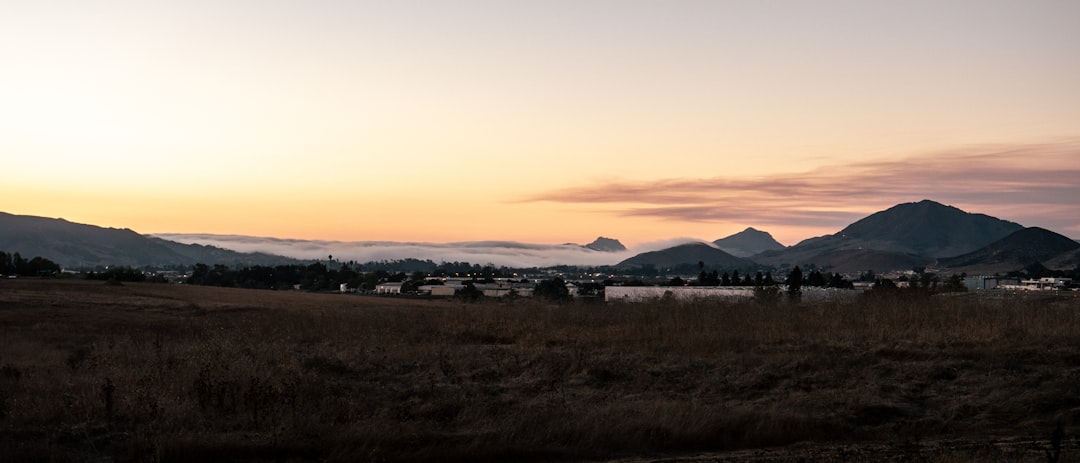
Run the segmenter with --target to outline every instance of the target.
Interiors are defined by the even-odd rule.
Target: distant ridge
[[[740,269],[757,267],[755,263],[746,259],[740,258],[702,242],[679,245],[661,250],[642,253],[618,263],[615,267],[626,269],[653,266],[660,268],[669,268],[684,265],[696,265],[701,261],[707,268],[729,268]]]
[[[942,267],[957,270],[992,272],[1005,272],[1019,269],[1036,262],[1042,263],[1080,248],[1080,243],[1052,231],[1036,227],[1030,227],[1018,231],[975,251],[951,258],[941,259],[938,265]]]
[[[757,230],[752,227],[749,227],[738,233],[713,241],[716,246],[722,250],[737,257],[747,257],[767,251],[783,250],[785,246],[775,240],[770,233]]]
[[[0,249],[9,252],[18,252],[25,256],[40,256],[49,259],[66,268],[106,266],[150,266],[191,265],[197,263],[234,265],[277,264],[299,262],[285,257],[259,253],[242,253],[209,246],[189,245],[143,236],[129,229],[106,228],[70,222],[66,220],[4,213],[0,212]]]
[[[826,246],[844,248],[856,247],[907,253],[931,257],[953,256],[973,251],[1023,228],[1020,224],[981,214],[970,213],[929,200],[924,200],[916,203],[904,203],[871,215],[848,226],[835,235],[807,240],[796,246]]]
[[[1047,260],[1044,264],[1047,268],[1053,269],[1064,270],[1075,269],[1080,267],[1080,247],[1071,251],[1066,252],[1053,258]]]
[[[973,214],[929,200],[924,200],[916,203],[903,203],[873,214],[846,227],[838,233],[805,240],[792,247],[779,251],[768,251],[751,257],[757,262],[769,265],[789,264],[794,265],[815,264],[821,266],[832,266],[835,271],[910,269],[913,262],[931,263],[938,258],[955,256],[974,251],[1023,228],[1021,225],[982,214]],[[850,251],[862,251],[859,263],[849,261]],[[876,267],[859,269],[853,266],[873,263]]]
[[[805,240],[786,249],[766,232],[750,228],[710,243],[691,243],[636,255],[615,265],[621,268],[652,266],[660,268],[697,267],[699,262],[711,268],[754,268],[816,265],[823,270],[840,272],[901,270],[916,267],[948,269],[989,269],[1014,270],[1038,261],[1053,269],[1072,269],[1080,265],[1080,243],[1044,229],[1025,229],[1021,225],[982,214],[975,214],[928,200],[912,203],[903,203],[860,219],[835,234]],[[618,240],[601,236],[589,244],[544,245],[506,241],[485,241],[446,243],[378,242],[351,242],[248,237],[236,235],[172,234],[145,236],[128,229],[106,228],[41,217],[0,213],[0,250],[29,256],[41,256],[68,268],[120,265],[147,267],[201,263],[237,266],[293,264],[314,261],[332,254],[338,258],[377,261],[411,258],[436,258],[448,262],[480,260],[499,265],[537,267],[553,265],[607,265],[630,254]],[[268,252],[292,255],[286,257]]]

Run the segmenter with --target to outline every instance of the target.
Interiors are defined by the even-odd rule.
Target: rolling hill
[[[0,213],[0,250],[19,253],[25,257],[41,256],[68,268],[107,266],[150,266],[191,265],[197,263],[235,265],[271,265],[300,262],[286,257],[260,253],[242,253],[214,247],[178,243],[158,238],[147,237],[128,229],[107,228],[70,222],[62,219]]]
[[[738,233],[713,241],[716,246],[722,250],[737,257],[747,257],[767,251],[783,250],[785,246],[775,240],[770,233],[757,230],[751,227],[749,227]]]
[[[1036,262],[1042,263],[1080,249],[1080,243],[1052,231],[1036,227],[1030,227],[1018,231],[975,251],[958,256],[939,260],[938,266],[956,271],[1005,272],[1019,269]]]
[[[1015,223],[926,200],[915,203],[899,204],[856,221],[835,234],[808,239],[786,249],[768,233],[751,228],[713,242],[685,244],[629,257],[615,265],[620,268],[697,266],[700,261],[710,268],[743,269],[812,264],[830,271],[844,272],[904,270],[922,266],[967,271],[1013,271],[1036,261],[1055,269],[1072,269],[1080,264],[1080,243],[1045,229],[1026,229]],[[136,266],[191,265],[195,263],[222,264],[233,266],[290,264],[331,254],[338,256],[351,252],[373,259],[457,257],[453,260],[483,258],[490,262],[507,260],[511,266],[527,257],[547,265],[578,264],[582,254],[604,266],[629,254],[618,240],[601,237],[584,246],[533,245],[511,242],[416,243],[364,242],[349,243],[206,235],[196,241],[187,235],[145,236],[129,229],[106,228],[49,218],[0,213],[0,251],[18,252],[25,257],[42,256],[68,268],[117,265]],[[285,253],[311,250],[316,257],[292,254],[291,258],[254,250]],[[275,246],[262,246],[271,240]]]
[[[1080,247],[1071,251],[1066,252],[1053,258],[1047,260],[1044,264],[1047,268],[1058,270],[1067,270],[1080,268]]]
[[[615,267],[626,269],[638,267],[653,266],[657,268],[670,268],[685,265],[696,265],[701,261],[707,268],[740,269],[746,269],[758,267],[755,263],[746,259],[737,257],[707,244],[699,242],[684,244],[661,250],[642,253],[618,263]]]
[[[805,240],[784,250],[764,252],[750,257],[756,262],[767,265],[802,265],[811,264],[830,267],[834,271],[889,270],[908,269],[915,265],[927,265],[939,258],[969,253],[1022,229],[1021,225],[982,214],[973,214],[929,200],[914,203],[904,203],[873,214],[852,224],[835,234]]]

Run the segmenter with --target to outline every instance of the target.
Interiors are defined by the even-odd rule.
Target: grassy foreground
[[[1080,301],[1070,297],[943,297],[921,302],[877,301],[852,305],[772,306],[716,302],[554,306],[532,302],[464,304],[457,302],[149,284],[106,285],[99,282],[24,279],[0,281],[0,461],[341,461],[474,461],[660,459],[686,461],[1080,461],[1074,426],[1080,421]],[[1061,424],[1060,455],[1052,435]]]

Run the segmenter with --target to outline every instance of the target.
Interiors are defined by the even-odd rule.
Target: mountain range
[[[807,239],[787,248],[766,232],[751,228],[711,242],[687,243],[633,255],[616,239],[601,237],[586,245],[544,245],[510,242],[421,243],[308,241],[223,235],[142,235],[129,229],[106,228],[48,218],[0,213],[0,250],[21,253],[24,257],[43,256],[68,268],[116,265],[141,266],[190,265],[196,263],[238,265],[279,265],[324,257],[349,244],[377,261],[409,258],[434,259],[432,251],[467,260],[481,259],[499,265],[526,267],[563,264],[596,265],[617,261],[617,269],[651,266],[660,269],[706,264],[709,268],[740,269],[811,265],[834,272],[885,271],[927,267],[941,271],[1004,272],[1020,269],[1035,262],[1057,269],[1072,269],[1080,265],[1080,243],[1057,233],[959,209],[928,200],[916,202],[900,204],[858,220],[834,234]],[[292,257],[263,252],[266,248]]]
[[[722,261],[717,251],[752,261],[761,267],[814,266],[836,272],[907,270],[918,267],[928,267],[944,271],[1008,272],[1038,262],[1055,269],[1071,269],[1080,264],[1080,243],[1048,230],[1024,227],[1017,223],[981,214],[967,212],[929,200],[900,204],[857,221],[834,234],[808,239],[790,247],[769,243],[771,236],[751,228],[733,236],[712,242],[715,247],[707,250],[701,246],[678,249],[678,254],[660,251],[641,255],[623,261],[619,266],[635,265],[674,266],[692,264],[707,257],[713,261]],[[751,242],[759,244],[756,253],[753,248],[730,246],[731,242],[742,243]],[[701,252],[697,257],[685,253],[685,249],[696,249]],[[672,260],[673,255],[683,256],[682,260]]]
[[[978,250],[958,256],[939,260],[937,265],[959,271],[975,272],[1005,268],[1018,269],[1036,262],[1046,262],[1059,256],[1074,255],[1076,250],[1080,249],[1080,243],[1054,232],[1039,227],[1030,227],[1015,232]]]
[[[1019,224],[982,214],[973,214],[929,200],[900,204],[873,214],[855,222],[834,234],[808,239],[786,249],[766,252],[751,257],[762,265],[814,265],[838,272],[853,272],[874,269],[909,269],[916,266],[933,266],[939,258],[955,256],[975,251],[1024,228]]]
[[[300,262],[296,259],[264,253],[243,253],[217,247],[194,244],[185,244],[139,234],[129,229],[107,228],[42,217],[9,214],[0,212],[0,250],[11,253],[18,252],[25,257],[41,256],[49,259],[64,267],[71,268],[105,266],[154,266],[191,265],[195,263],[238,265],[273,265]]]

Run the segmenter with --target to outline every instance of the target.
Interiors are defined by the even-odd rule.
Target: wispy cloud
[[[841,228],[856,219],[896,203],[929,199],[957,206],[971,212],[985,213],[1029,225],[1044,226],[1072,236],[1080,235],[1080,139],[1065,142],[1035,145],[979,146],[883,161],[872,161],[823,167],[796,174],[789,173],[752,177],[681,178],[638,181],[615,181],[543,192],[524,198],[523,202],[553,202],[595,205],[599,211],[625,217],[649,217],[696,222],[735,222],[752,224]]]

